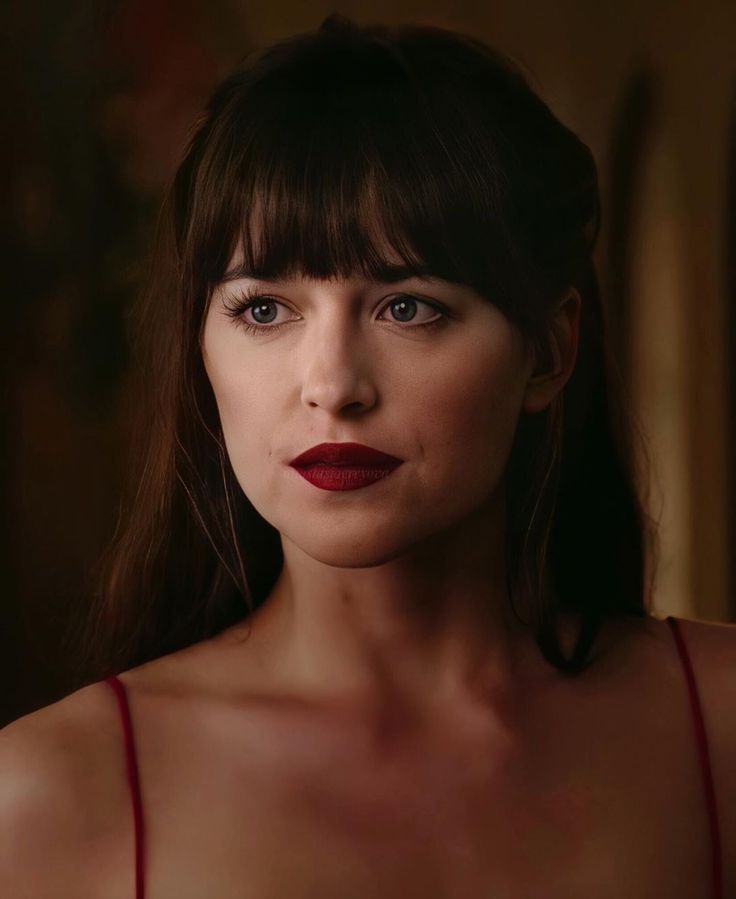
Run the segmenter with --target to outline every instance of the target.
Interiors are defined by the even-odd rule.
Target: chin
[[[298,535],[291,536],[283,535],[303,553],[321,564],[337,568],[355,569],[376,567],[387,563],[405,554],[410,546],[403,540],[377,540],[375,533],[370,533],[364,540],[358,536],[350,540],[343,531],[340,537],[334,538],[329,537],[324,540],[316,540],[313,532],[305,540],[300,540]]]

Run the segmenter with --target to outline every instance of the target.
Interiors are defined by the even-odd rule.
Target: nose
[[[333,321],[325,326],[308,351],[308,358],[303,369],[301,401],[308,406],[321,408],[334,415],[346,412],[357,412],[371,408],[376,403],[376,386],[371,373],[371,365],[366,349],[356,337],[357,326],[345,321]]]

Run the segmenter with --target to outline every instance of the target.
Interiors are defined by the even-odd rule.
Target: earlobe
[[[549,406],[556,395],[563,389],[574,369],[577,353],[579,335],[581,300],[580,294],[575,288],[571,288],[559,304],[550,324],[546,340],[541,344],[537,343],[534,348],[534,369],[527,383],[522,406],[524,412],[532,414],[542,411]]]

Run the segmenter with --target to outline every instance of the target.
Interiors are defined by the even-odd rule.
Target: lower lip
[[[336,491],[345,491],[358,489],[367,486],[388,476],[399,465],[380,467],[358,467],[315,465],[307,468],[292,466],[304,479],[315,486],[325,490]]]

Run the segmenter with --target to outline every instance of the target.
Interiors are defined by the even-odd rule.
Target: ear
[[[557,306],[551,318],[547,334],[542,346],[536,345],[534,351],[534,367],[525,390],[522,408],[526,413],[536,413],[546,408],[563,388],[574,370],[577,353],[580,325],[581,296],[575,288],[570,288]]]

